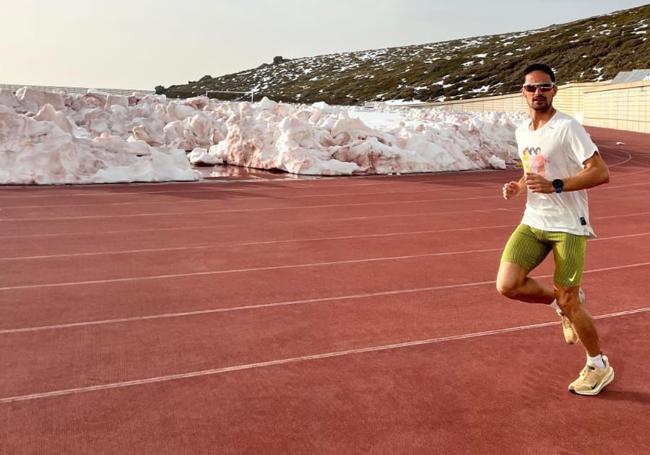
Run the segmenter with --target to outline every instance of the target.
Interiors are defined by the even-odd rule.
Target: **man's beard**
[[[547,98],[539,98],[540,103],[536,103],[534,98],[531,102],[531,108],[537,112],[545,112],[549,111],[552,107],[552,104],[545,99]]]

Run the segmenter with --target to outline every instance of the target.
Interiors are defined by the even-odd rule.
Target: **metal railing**
[[[210,93],[220,94],[232,94],[249,95],[250,93],[250,101],[254,103],[254,95],[256,91],[255,89],[251,89],[253,90],[245,91],[228,91],[230,90],[223,91],[213,90],[209,90],[205,92],[205,96],[208,97]]]

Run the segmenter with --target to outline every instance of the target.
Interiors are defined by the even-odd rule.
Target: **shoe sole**
[[[578,391],[574,389],[569,388],[569,391],[578,395],[591,396],[598,395],[602,390],[604,388],[611,383],[614,379],[614,370],[612,369],[610,375],[605,378],[597,388],[591,390],[585,391]]]
[[[573,327],[573,325],[571,325],[575,339],[573,337],[569,338],[568,338],[566,334],[564,336],[566,344],[571,345],[572,345],[576,344],[580,342],[580,338],[578,337],[577,333]],[[582,305],[586,305],[586,297],[584,292],[581,287],[579,294],[579,298],[581,306]]]
[[[577,337],[575,339],[571,338],[568,338],[566,335],[564,336],[566,344],[571,345],[573,345],[579,343],[580,341],[579,337],[575,336]],[[575,333],[575,328],[574,331]]]
[[[564,328],[562,325],[562,329],[564,337],[566,344],[571,345],[576,344],[581,341],[580,340],[572,325],[571,324],[572,333],[566,333]]]
[[[565,343],[568,345],[572,345],[579,344],[577,343],[581,340],[577,339],[576,341],[569,340],[565,338]]]

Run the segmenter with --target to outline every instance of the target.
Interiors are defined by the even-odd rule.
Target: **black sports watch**
[[[564,186],[563,180],[559,179],[556,179],[552,181],[552,185],[554,189],[555,193],[561,193],[563,190],[563,184]]]

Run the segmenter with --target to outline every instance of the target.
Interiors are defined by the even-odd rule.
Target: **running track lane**
[[[305,275],[287,268],[285,278],[251,279],[261,271],[238,272],[242,279],[163,280],[150,288],[138,281],[47,287],[68,274],[65,262],[83,278],[94,278],[93,263],[112,280],[132,261],[141,261],[138,271],[151,272],[179,261],[175,251],[137,252],[97,256],[95,264],[74,253],[127,251],[138,247],[116,233],[111,243],[94,249],[92,235],[81,241],[74,231],[114,229],[149,227],[153,238],[174,228],[174,224],[158,224],[160,217],[134,217],[118,225],[96,218],[92,204],[66,220],[17,220],[53,217],[27,207],[44,203],[70,205],[65,192],[83,193],[87,203],[99,191],[118,199],[140,190],[174,192],[191,185],[41,188],[0,193],[0,201],[29,196],[15,202],[8,222],[13,236],[26,235],[40,243],[27,252],[30,256],[73,255],[69,257],[17,259],[22,249],[7,246],[4,264],[32,264],[17,274],[1,276],[12,289],[0,290],[0,306],[7,329],[29,328],[31,323],[80,322],[78,326],[1,333],[2,361],[0,408],[1,440],[9,452],[38,453],[45,443],[52,453],[180,453],[432,453],[432,447],[441,453],[555,453],[605,450],[632,453],[648,444],[645,432],[637,426],[647,412],[649,389],[638,369],[648,351],[648,329],[646,265],[586,274],[585,279],[591,311],[603,317],[598,324],[619,377],[606,394],[590,401],[561,392],[583,363],[578,348],[563,348],[556,320],[544,308],[513,304],[493,295],[494,263],[509,229],[483,230],[466,238],[461,231],[413,234],[414,246],[400,235],[360,238],[366,225],[376,234],[450,229],[459,213],[445,215],[452,192],[477,226],[516,220],[519,207],[480,195],[497,189],[508,173],[471,173],[435,176],[269,183],[268,207],[273,230],[284,240],[311,238],[315,229],[323,240],[274,245],[225,246],[223,251],[194,258],[186,266],[223,266],[255,256],[265,267],[284,267],[290,258],[356,260],[376,252],[459,251],[472,246],[491,246],[494,251],[463,254],[436,261],[415,259],[398,264],[382,260],[342,270],[335,264]],[[593,212],[604,219],[595,226],[603,239],[590,245],[588,270],[650,261],[650,256],[636,236],[648,231],[642,196],[650,163],[634,135],[624,145],[606,149],[622,133],[598,130],[613,175],[611,191],[592,191]],[[321,205],[318,194],[347,194],[351,192],[390,193],[395,202],[429,198],[440,188],[441,200],[392,206],[372,203],[363,208],[366,219],[329,222],[336,215],[354,216],[354,210],[340,206],[293,212],[294,200],[273,201],[271,195],[281,193],[284,200],[311,194],[315,205]],[[229,242],[247,243],[268,230],[256,208],[264,208],[265,184],[256,184],[249,199],[232,193],[233,227],[218,228]],[[237,310],[243,305],[291,295],[302,299],[336,297],[338,291],[357,292],[357,298]],[[214,304],[233,311],[139,320],[136,315],[155,314],[157,310],[201,309]],[[372,292],[424,284],[438,289],[391,294]],[[135,320],[82,325],[106,315]],[[530,361],[544,358],[553,366],[540,372]],[[38,235],[61,235],[56,249]],[[127,254],[110,270],[105,258]],[[159,309],[157,296],[177,295]],[[229,198],[202,185],[206,192],[222,201]],[[326,205],[355,203],[350,195]],[[465,287],[456,285],[483,278],[486,283]],[[484,207],[508,209],[484,216]],[[346,236],[350,230],[355,239],[331,239]],[[423,205],[433,213],[422,217]],[[189,245],[175,238],[177,248]],[[530,452],[530,440],[540,452]],[[546,264],[537,273],[550,272]]]

